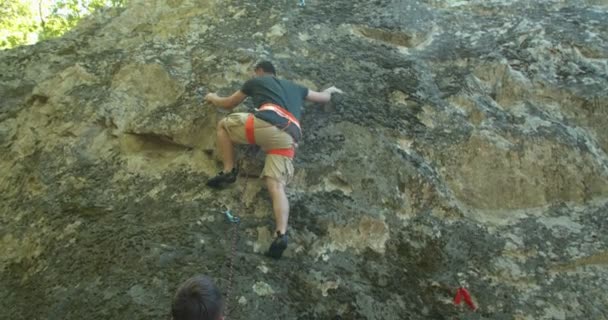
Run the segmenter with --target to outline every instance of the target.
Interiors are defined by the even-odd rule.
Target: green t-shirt
[[[255,77],[245,82],[241,90],[243,93],[252,98],[254,105],[257,108],[266,103],[272,103],[278,105],[287,110],[299,121],[301,116],[301,111],[304,100],[308,94],[308,88],[294,83],[288,80],[280,79],[270,75],[264,75]],[[265,119],[273,116],[270,114],[266,115],[266,112],[258,112],[265,114],[259,118],[262,118],[276,125],[281,120],[273,121],[275,119]]]

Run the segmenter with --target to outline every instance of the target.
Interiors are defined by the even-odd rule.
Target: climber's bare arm
[[[325,103],[330,101],[331,99],[331,94],[334,93],[338,93],[342,94],[344,92],[343,91],[333,86],[331,87],[326,89],[320,92],[318,92],[309,89],[309,92],[307,96],[306,95],[306,100],[319,103]]]
[[[221,107],[227,109],[232,109],[241,103],[247,97],[242,91],[238,90],[229,97],[221,97],[215,93],[210,93],[205,96],[205,101],[211,102],[213,105]]]

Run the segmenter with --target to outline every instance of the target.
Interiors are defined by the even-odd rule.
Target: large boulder
[[[608,41],[608,1],[359,0],[310,1],[301,9],[295,1],[131,0],[125,9],[101,10],[61,38],[0,52],[0,308],[7,319],[166,319],[175,288],[182,280],[199,273],[213,276],[224,290],[232,286],[228,301],[229,318],[240,319],[498,319],[602,319],[608,317],[608,234]],[[319,90],[334,84],[346,92],[325,105],[307,104],[303,118],[304,136],[295,161],[296,177],[287,190],[291,205],[289,249],[278,262],[264,257],[274,229],[269,197],[258,177],[263,154],[240,146],[241,176],[235,185],[223,191],[210,190],[203,183],[219,169],[214,126],[225,114],[202,102],[202,93],[216,91],[225,96],[240,88],[259,59],[273,60],[280,76]],[[459,286],[467,287],[479,309],[475,312],[451,302]],[[227,223],[220,211],[226,206],[241,217],[236,250],[231,252],[234,226]],[[232,277],[229,259],[235,257]],[[248,100],[239,110],[251,108]]]

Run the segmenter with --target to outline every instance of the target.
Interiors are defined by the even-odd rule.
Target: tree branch
[[[38,3],[39,15],[41,23],[42,28],[44,29],[45,27],[46,22],[45,21],[42,12],[42,4],[43,0],[39,0]]]

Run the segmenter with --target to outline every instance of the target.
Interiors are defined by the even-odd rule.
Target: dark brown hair
[[[220,291],[211,279],[205,276],[195,276],[185,281],[178,289],[172,303],[172,316],[174,320],[219,320],[223,313],[224,301]]]
[[[275,75],[276,77],[276,71],[274,65],[269,61],[262,61],[258,63],[257,63],[254,68],[254,71],[260,69],[264,71],[265,73],[269,73]]]

